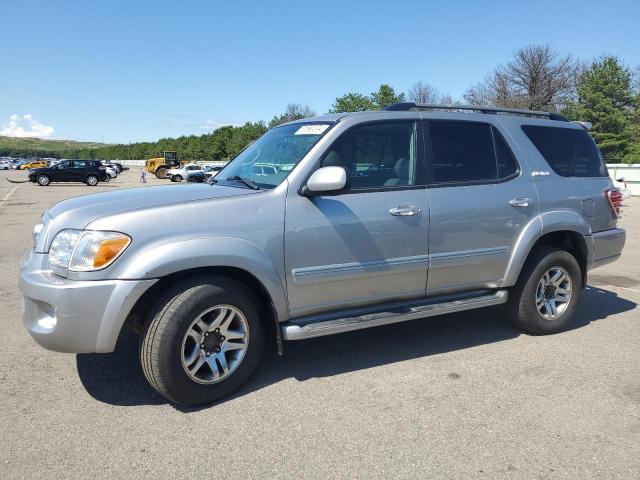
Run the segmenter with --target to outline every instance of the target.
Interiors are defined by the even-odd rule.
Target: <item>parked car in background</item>
[[[631,197],[631,189],[629,188],[625,178],[620,178],[616,179],[613,179],[613,185],[620,190],[623,199],[627,199]]]
[[[83,182],[90,186],[94,186],[101,182],[107,182],[109,178],[106,167],[96,160],[65,160],[52,167],[37,168],[29,171],[29,180],[41,186],[47,186],[52,182]]]
[[[10,161],[3,160],[1,161],[0,162],[0,170],[8,170],[12,169],[12,165]]]
[[[105,167],[109,178],[112,179],[116,178],[118,175],[117,167],[113,165],[109,164],[103,164],[105,163],[101,164]]]
[[[207,186],[157,187],[113,191],[65,200],[48,210],[34,229],[34,245],[22,262],[20,277],[24,323],[31,336],[45,348],[66,352],[112,352],[125,324],[140,334],[139,353],[142,369],[151,386],[171,401],[188,405],[210,403],[239,389],[259,364],[267,338],[281,354],[283,340],[293,341],[390,324],[476,308],[504,305],[503,314],[522,330],[535,334],[550,334],[570,328],[590,270],[620,258],[626,232],[617,226],[622,195],[613,185],[593,139],[584,128],[555,113],[462,106],[445,107],[399,103],[377,112],[340,113],[294,121],[271,129],[244,150]],[[287,170],[278,168],[279,163],[295,166]]]
[[[124,166],[119,162],[108,161],[104,162],[101,163],[106,166],[115,168],[118,174],[123,172],[124,170]]]
[[[203,183],[216,176],[223,167],[219,166],[207,166],[200,170],[192,171],[188,172],[187,182],[198,183]]]
[[[21,160],[17,159],[12,161],[12,169],[20,169],[20,166],[27,162],[25,160]]]
[[[32,161],[26,162],[20,165],[19,169],[24,170],[32,169],[37,168],[42,168],[47,167],[47,163],[44,161],[39,160],[35,161]]]
[[[173,182],[180,182],[188,177],[189,173],[199,171],[203,169],[204,166],[193,163],[191,164],[186,164],[180,167],[176,168],[167,169],[166,176]]]

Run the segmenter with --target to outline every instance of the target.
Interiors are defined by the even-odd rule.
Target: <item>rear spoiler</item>
[[[591,122],[579,121],[572,121],[572,123],[575,123],[581,125],[584,129],[588,131],[592,129],[592,125],[593,126]]]

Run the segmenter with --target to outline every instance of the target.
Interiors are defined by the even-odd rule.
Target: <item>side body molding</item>
[[[515,244],[509,261],[502,286],[508,287],[516,284],[519,275],[530,252],[537,241],[543,236],[550,233],[558,231],[572,231],[580,234],[584,237],[590,237],[591,233],[591,228],[582,216],[573,211],[565,210],[556,210],[542,213],[531,219],[528,224],[524,227]],[[585,240],[586,249],[589,256],[588,261],[591,261],[592,253],[592,248],[589,248],[590,244]]]
[[[161,278],[171,274],[190,269],[206,267],[231,267],[245,270],[257,278],[262,284],[270,296],[277,316],[277,320],[281,322],[288,319],[288,307],[284,282],[276,267],[266,253],[254,243],[241,239],[229,237],[215,237],[211,238],[195,238],[157,245],[142,249],[119,268],[118,279],[146,279]]]

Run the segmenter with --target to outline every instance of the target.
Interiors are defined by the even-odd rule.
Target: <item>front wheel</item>
[[[180,183],[183,179],[181,175],[177,174],[179,175],[175,175],[172,177],[172,181]]]
[[[50,183],[50,178],[49,176],[44,174],[40,174],[37,178],[37,183],[41,186],[48,186]]]
[[[219,276],[208,275],[182,281],[175,285],[159,303],[158,310],[151,316],[141,337],[140,350],[140,359],[145,376],[152,387],[170,401],[184,405],[197,405],[211,403],[234,392],[244,384],[259,363],[264,345],[264,326],[260,316],[259,303],[251,291],[235,280]]]
[[[158,179],[163,179],[167,178],[167,169],[164,167],[160,167],[156,169],[155,174]]]
[[[538,247],[531,255],[521,273],[518,283],[511,291],[508,307],[510,316],[514,324],[523,330],[535,334],[548,334],[562,331],[570,322],[576,310],[582,288],[582,277],[580,268],[574,256],[564,250],[551,247]]]

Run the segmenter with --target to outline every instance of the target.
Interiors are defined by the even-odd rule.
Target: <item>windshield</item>
[[[332,124],[326,123],[298,123],[274,128],[270,130],[244,150],[221,171],[215,178],[216,183],[228,185],[249,187],[238,179],[249,180],[260,188],[270,189],[279,185],[329,128]]]

